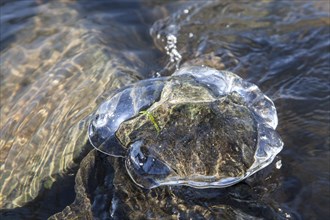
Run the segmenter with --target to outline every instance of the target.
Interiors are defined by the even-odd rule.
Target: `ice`
[[[141,81],[125,88],[115,94],[102,104],[96,112],[89,129],[89,134],[90,140],[93,146],[100,151],[112,156],[122,156],[126,158],[126,168],[133,181],[137,184],[145,188],[151,188],[163,185],[187,185],[198,188],[219,187],[227,187],[245,179],[249,176],[270,164],[278,153],[283,149],[283,143],[279,135],[275,130],[278,122],[276,109],[271,99],[264,95],[256,85],[245,81],[241,78],[233,73],[226,71],[219,71],[211,68],[198,66],[192,66],[179,69],[171,77],[155,78]],[[196,102],[203,102],[203,100],[195,99],[190,96],[194,95],[193,91],[185,91],[183,85],[192,84],[197,92],[196,87],[200,88],[200,91],[207,91],[211,94],[204,102],[223,99],[229,96],[233,99],[242,100],[244,106],[247,107],[252,114],[256,122],[257,135],[255,140],[256,146],[252,165],[246,169],[242,175],[235,176],[203,175],[198,174],[192,175],[182,176],[178,170],[174,169],[162,155],[164,151],[168,150],[166,146],[161,143],[155,144],[155,146],[143,146],[144,140],[134,142],[127,146],[120,146],[124,143],[119,143],[115,135],[116,132],[122,123],[137,116],[141,110],[145,110],[152,109],[161,104],[163,100],[170,98],[174,99],[181,98],[179,102],[189,102],[190,99]],[[172,88],[173,85],[176,89],[182,87],[183,91],[176,90],[175,93],[180,95],[172,94],[168,88]],[[175,38],[171,39],[171,43],[175,44]],[[186,132],[192,132],[187,127]],[[175,47],[168,48],[174,51]],[[219,164],[214,164],[214,166],[219,166]],[[241,145],[242,149],[246,146]],[[167,88],[166,92],[162,91]]]

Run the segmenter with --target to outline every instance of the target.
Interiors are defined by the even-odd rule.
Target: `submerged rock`
[[[136,183],[146,188],[151,188],[158,185],[179,184],[185,184],[197,187],[217,186],[219,180],[243,176],[245,172],[254,162],[254,153],[256,148],[257,132],[256,122],[248,108],[234,101],[231,97],[225,97],[211,101],[200,97],[199,101],[192,102],[188,99],[178,103],[169,101],[158,103],[149,112],[156,120],[157,126],[161,127],[158,133],[149,117],[142,115],[121,124],[116,134],[121,143],[129,149],[128,158],[125,163],[129,173]]]
[[[142,81],[126,88],[119,92],[101,105],[91,123],[89,131],[90,140],[93,146],[100,151],[112,156],[125,158],[126,170],[135,183],[145,188],[152,188],[162,185],[187,185],[198,188],[219,187],[225,187],[235,184],[271,163],[274,158],[280,151],[283,145],[275,130],[277,123],[276,111],[273,102],[267,97],[254,85],[244,81],[233,73],[220,71],[205,67],[187,67],[179,70],[170,77]]]
[[[257,210],[262,209],[267,217],[276,218],[278,214],[275,208],[262,202],[254,192],[253,183],[253,178],[248,182],[229,187],[268,165],[282,148],[282,143],[275,130],[277,123],[276,111],[273,104],[255,85],[245,82],[233,73],[220,71],[204,67],[190,67],[179,70],[170,77],[144,80],[122,89],[101,105],[92,118],[89,130],[89,140],[98,151],[92,151],[83,159],[76,177],[76,200],[61,212],[54,215],[49,219],[65,219],[69,218],[90,219],[94,218],[107,219],[212,219],[219,218],[232,219],[239,216],[245,219],[252,219],[259,216]],[[217,188],[228,187],[224,189]]]
[[[263,210],[263,215],[274,220],[278,218],[277,210],[257,196],[254,191],[249,185],[240,183],[234,186],[223,189],[214,188],[200,189],[184,186],[169,186],[157,187],[149,190],[140,187],[131,180],[127,172],[123,172],[125,168],[124,158],[106,157],[93,150],[84,158],[76,177],[76,186],[75,184],[76,197],[75,201],[61,212],[54,215],[49,219],[217,219],[221,218],[226,219],[236,219],[238,215],[241,219],[259,219],[260,215],[259,210]]]

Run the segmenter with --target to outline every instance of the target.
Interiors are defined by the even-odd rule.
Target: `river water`
[[[211,219],[215,216],[225,216],[231,219],[327,219],[330,215],[330,156],[329,152],[330,136],[330,95],[329,70],[330,56],[329,1],[226,1],[154,1],[148,0],[134,1],[20,0],[5,0],[0,2],[1,42],[0,69],[0,219],[46,219],[72,203],[76,196],[74,190],[76,173],[82,160],[92,148],[87,142],[86,129],[90,114],[94,112],[99,104],[117,89],[139,80],[172,74],[177,67],[188,65],[204,65],[233,72],[256,85],[276,103],[279,120],[278,131],[284,141],[284,149],[269,167],[245,181],[244,187],[228,189],[228,193],[215,194],[221,198],[214,199],[214,191],[201,191],[199,196],[181,196],[182,200],[201,197],[204,203],[227,207],[219,210],[231,210],[229,215],[222,215],[221,211],[208,210],[214,215],[188,215],[193,210],[185,209],[177,218],[182,219],[186,217]],[[117,216],[93,213],[101,218],[121,218]],[[190,189],[183,188],[186,192],[193,193]]]

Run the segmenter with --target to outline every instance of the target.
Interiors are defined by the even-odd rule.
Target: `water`
[[[182,1],[178,2],[152,1],[123,2],[119,1],[42,1],[19,0],[1,2],[0,106],[0,174],[0,195],[1,219],[44,219],[62,210],[74,200],[74,178],[79,167],[80,162],[92,148],[86,140],[88,116],[116,89],[136,81],[161,75],[170,75],[177,66],[203,64],[219,69],[226,69],[259,86],[261,90],[275,102],[279,118],[278,131],[284,142],[284,149],[269,168],[262,173],[253,176],[242,185],[222,191],[194,191],[187,188],[171,189],[172,194],[162,194],[180,197],[182,203],[192,200],[186,211],[182,211],[177,203],[170,203],[173,209],[165,209],[170,213],[179,212],[183,217],[204,205],[199,201],[205,201],[214,215],[230,218],[252,218],[325,219],[329,217],[330,196],[329,175],[330,166],[329,141],[329,90],[329,3],[325,1],[258,1],[233,3],[229,1],[208,2]],[[281,159],[281,169],[276,169],[275,163]],[[119,209],[113,216],[123,214]],[[104,210],[96,216],[105,216]],[[141,207],[147,207],[140,199]]]
[[[277,114],[273,102],[258,89],[256,85],[247,82],[233,73],[200,66],[182,68],[172,74],[173,77],[161,77],[154,79],[143,80],[126,87],[102,103],[91,120],[88,131],[90,143],[99,151],[107,155],[118,157],[125,157],[126,170],[135,182],[139,185],[149,189],[162,185],[186,185],[198,188],[226,187],[237,183],[270,164],[283,147],[283,143],[275,130],[278,122]],[[136,119],[128,120],[136,116]]]

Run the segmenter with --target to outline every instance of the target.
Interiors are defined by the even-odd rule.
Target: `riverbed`
[[[330,103],[329,64],[330,56],[329,1],[225,1],[168,1],[156,0],[125,1],[29,0],[5,0],[0,3],[0,18],[1,26],[0,51],[0,219],[45,219],[61,211],[75,200],[75,178],[81,162],[92,149],[87,140],[87,128],[89,117],[106,98],[120,88],[140,80],[171,75],[176,69],[186,65],[203,65],[222,70],[229,70],[257,86],[275,102],[279,120],[277,130],[284,143],[284,148],[271,165],[263,171],[252,176],[236,188],[218,191],[201,190],[198,195],[179,197],[186,201],[193,197],[193,205],[209,204],[220,208],[200,215],[194,214],[192,206],[183,210],[168,209],[167,218],[176,212],[183,213],[192,218],[210,219],[215,216],[233,219],[327,219],[330,215],[330,155],[329,151],[330,137]],[[94,216],[102,219],[125,218],[124,213],[119,212],[112,217],[107,211],[95,209]],[[193,193],[190,188],[177,189]]]

